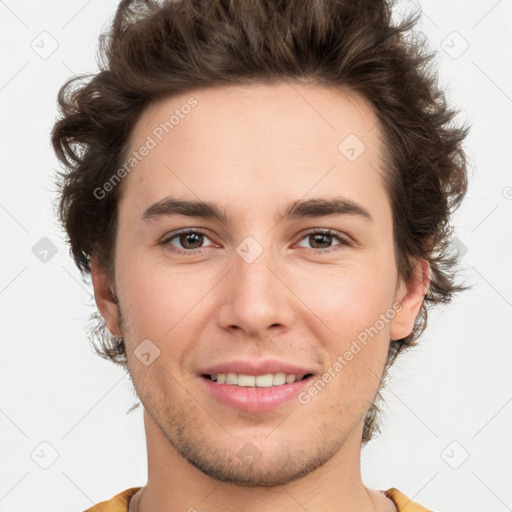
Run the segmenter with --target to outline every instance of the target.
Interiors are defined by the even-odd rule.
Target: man
[[[461,145],[468,129],[448,126],[453,117],[425,64],[429,59],[402,36],[415,20],[392,26],[388,4],[382,2],[324,1],[180,1],[159,4],[122,1],[103,47],[104,65],[93,79],[72,91],[73,80],[59,94],[62,116],[52,131],[54,148],[68,170],[58,176],[61,187],[60,218],[67,231],[74,259],[82,272],[91,274],[97,307],[108,331],[98,352],[126,368],[144,408],[149,474],[146,486],[128,489],[89,511],[125,512],[174,511],[425,511],[397,489],[375,490],[365,487],[360,474],[360,451],[378,427],[377,403],[386,371],[401,351],[414,344],[425,327],[427,305],[447,301],[463,287],[452,282],[455,259],[444,252],[450,240],[450,215],[467,192],[466,167]]]

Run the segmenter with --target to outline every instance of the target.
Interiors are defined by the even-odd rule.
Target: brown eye
[[[173,250],[183,253],[191,253],[209,246],[204,246],[204,241],[209,239],[206,234],[199,230],[187,230],[176,233],[172,233],[162,241],[162,245],[169,245],[173,247]],[[180,251],[179,249],[185,249]]]
[[[329,248],[324,245],[330,245],[331,242],[332,244],[332,235],[321,233],[318,233],[314,234],[307,235],[309,236],[309,240],[313,247],[314,248],[318,248],[322,249],[327,248]]]
[[[187,249],[196,249],[201,246],[204,239],[204,235],[196,233],[185,233],[187,234],[182,234],[178,236],[178,240],[183,247]]]
[[[315,252],[328,252],[331,250],[336,250],[335,248],[338,246],[345,246],[350,245],[348,241],[331,230],[323,231],[316,230],[308,233],[300,240],[306,240],[310,245],[310,249],[319,249]],[[340,242],[333,245],[332,244],[334,240]]]

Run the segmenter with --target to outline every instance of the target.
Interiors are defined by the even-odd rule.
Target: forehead
[[[292,135],[324,138],[328,134],[338,137],[353,132],[364,137],[375,128],[378,123],[370,102],[357,93],[346,88],[337,89],[313,85],[280,82],[273,84],[260,84],[213,87],[192,90],[186,93],[171,96],[152,102],[142,113],[133,131],[131,144],[133,150],[144,143],[146,135],[151,135],[158,144],[172,133],[176,146],[190,137],[203,140],[206,144],[210,140],[217,142],[225,135],[260,135],[264,140],[266,134],[271,134],[283,127],[288,128],[289,142],[293,143]],[[282,143],[286,133],[278,138]]]
[[[272,192],[277,198],[284,195],[301,197],[314,187],[316,196],[341,186],[349,195],[382,186],[382,151],[379,125],[369,102],[351,91],[300,84],[279,83],[274,85],[260,84],[199,89],[161,99],[149,105],[141,115],[133,131],[129,154],[139,153],[137,162],[124,179],[122,202],[128,202],[139,211],[170,194],[197,199],[209,199],[208,195],[238,198],[255,202]]]

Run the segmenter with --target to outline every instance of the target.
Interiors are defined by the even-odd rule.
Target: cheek
[[[162,341],[173,336],[184,325],[189,325],[190,317],[199,320],[199,311],[207,293],[215,283],[211,272],[195,270],[184,266],[171,268],[168,263],[156,262],[152,259],[139,254],[138,257],[126,258],[118,263],[118,282],[123,282],[122,299],[130,320],[134,326],[137,337],[148,338]]]
[[[309,286],[301,289],[307,298],[306,303],[316,315],[308,314],[311,329],[317,329],[316,333],[326,352],[326,367],[322,378],[329,382],[324,388],[321,381],[315,386],[322,390],[323,399],[336,405],[342,411],[351,414],[362,414],[371,403],[378,388],[388,352],[390,338],[389,334],[390,320],[395,314],[392,304],[394,287],[394,275],[392,266],[386,271],[377,265],[366,265],[361,262],[329,270],[320,280],[318,275],[309,278]]]
[[[304,276],[303,280],[297,279],[297,283],[303,282],[299,294],[307,305],[330,329],[330,333],[340,340],[349,341],[377,323],[378,331],[386,331],[389,327],[389,321],[382,326],[382,322],[378,322],[381,315],[386,313],[392,305],[394,289],[394,275],[392,267],[386,271],[377,265],[360,263],[354,264],[346,264],[321,270],[312,275]]]

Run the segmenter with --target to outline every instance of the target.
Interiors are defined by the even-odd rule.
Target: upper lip
[[[255,376],[268,374],[283,373],[303,376],[315,372],[308,368],[282,361],[266,359],[268,360],[256,361],[236,360],[220,363],[200,370],[200,375],[214,375],[231,373]]]

